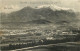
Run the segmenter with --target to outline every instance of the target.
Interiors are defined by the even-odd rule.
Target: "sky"
[[[0,9],[1,11],[0,12],[4,12],[9,13],[10,12],[19,10],[23,8],[23,7],[30,6],[35,7],[36,6],[43,5],[47,5],[54,4],[60,7],[71,8],[75,10],[75,11],[79,11],[80,13],[80,0],[0,0]]]

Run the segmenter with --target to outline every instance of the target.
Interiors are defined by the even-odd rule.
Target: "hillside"
[[[70,24],[75,23],[79,20],[76,13],[72,10],[70,9],[66,10],[61,8],[56,9],[54,6],[42,7],[38,8],[40,7],[34,8],[31,7],[27,6],[29,7],[25,7],[22,9],[8,14],[2,13],[1,14],[1,21],[2,25],[7,26],[11,25],[10,26],[12,25],[13,28],[13,25],[16,26],[19,24],[17,23],[22,23],[22,22],[26,24],[23,25],[27,24],[46,24],[44,23],[48,24],[47,23],[57,24],[61,24],[65,23],[69,24],[72,23]],[[8,23],[8,25],[6,24],[3,23]],[[18,25],[20,26],[20,25],[23,26],[21,24]],[[10,23],[10,24],[9,25],[9,23]]]

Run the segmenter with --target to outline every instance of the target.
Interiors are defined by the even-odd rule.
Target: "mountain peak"
[[[44,19],[48,20],[52,22],[54,22],[58,21],[59,22],[64,20],[69,21],[70,21],[70,22],[75,20],[76,19],[75,16],[76,18],[75,12],[70,12],[69,9],[64,9],[55,5],[41,5],[43,6],[39,6],[35,8],[29,6],[25,7],[22,9],[18,11],[13,12],[7,15],[7,17],[4,13],[1,18],[2,22],[26,22],[34,20]],[[56,10],[58,11],[53,11]],[[66,10],[66,11],[65,12],[65,10]],[[68,11],[67,12],[67,10],[68,10]]]

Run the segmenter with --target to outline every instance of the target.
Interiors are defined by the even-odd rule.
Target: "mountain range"
[[[12,23],[17,23],[24,22],[30,24],[28,23],[33,24],[46,24],[51,23],[55,24],[62,23],[71,23],[76,22],[80,19],[77,18],[77,14],[71,9],[67,8],[64,8],[58,7],[54,5],[47,5],[49,6],[44,5],[43,6],[39,6],[35,8],[33,8],[29,6],[25,7],[20,10],[14,12],[8,13],[10,14],[2,13],[1,14],[1,23],[7,23],[5,22],[9,23],[7,22]]]

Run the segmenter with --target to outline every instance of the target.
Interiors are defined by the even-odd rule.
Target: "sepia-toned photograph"
[[[0,51],[80,51],[80,0],[0,0]]]

